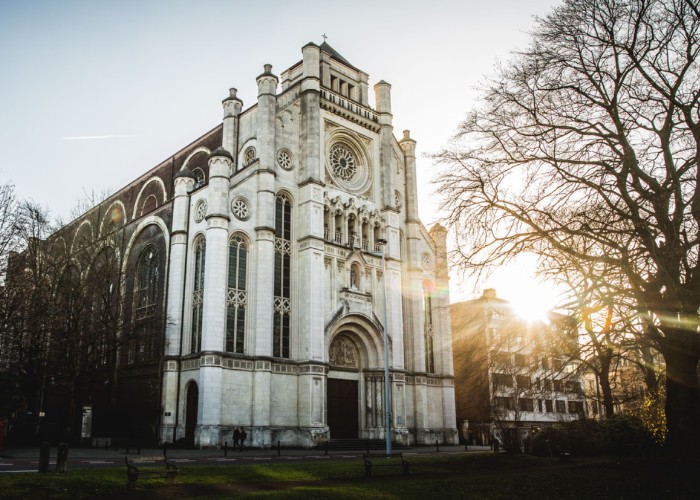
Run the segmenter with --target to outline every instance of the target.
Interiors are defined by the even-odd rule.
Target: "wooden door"
[[[198,387],[196,383],[192,382],[187,386],[186,395],[186,404],[185,427],[185,438],[190,446],[194,444],[194,437],[198,416]]]
[[[359,430],[358,409],[358,382],[353,380],[328,379],[327,388],[327,410],[328,408],[327,416],[331,439],[357,439]]]

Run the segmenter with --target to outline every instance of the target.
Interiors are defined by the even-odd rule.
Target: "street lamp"
[[[385,248],[388,240],[378,239],[375,242],[381,246],[380,254],[382,259],[383,284],[384,298],[384,319],[382,327],[383,331],[383,336],[384,354],[383,352],[384,370],[385,400],[385,428],[386,454],[390,455],[392,451],[391,446],[390,417],[391,410],[390,407],[390,387],[389,370],[388,347],[387,320],[387,302],[388,298],[387,291],[387,279],[385,261]],[[377,255],[376,251],[369,254]]]

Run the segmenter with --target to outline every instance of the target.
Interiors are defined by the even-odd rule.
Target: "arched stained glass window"
[[[108,247],[100,252],[93,262],[93,267],[89,281],[92,288],[92,307],[90,313],[91,318],[89,331],[84,335],[90,364],[98,367],[109,364],[114,360],[117,346],[115,335],[118,328],[119,316],[119,292],[118,288],[119,276],[118,263],[113,249]]]
[[[273,345],[273,356],[286,358],[290,357],[290,335],[291,313],[290,285],[291,277],[291,201],[286,195],[278,195],[276,199],[275,214],[275,248],[274,293]]]
[[[156,359],[155,347],[156,343],[156,327],[155,323],[156,307],[158,301],[160,265],[158,252],[154,245],[149,245],[142,252],[137,263],[134,304],[134,334],[129,352],[129,363]]]
[[[190,350],[192,353],[199,352],[201,347],[203,309],[204,285],[205,260],[206,250],[206,243],[204,238],[200,237],[195,243],[194,248],[194,263],[192,305],[192,314],[191,333]]]
[[[227,302],[226,342],[225,350],[229,352],[244,353],[245,327],[247,304],[247,278],[248,256],[248,245],[241,236],[235,235],[229,241],[229,260]]]

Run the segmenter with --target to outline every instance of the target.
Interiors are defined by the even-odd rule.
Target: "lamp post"
[[[386,454],[390,455],[392,451],[391,446],[390,415],[391,411],[390,404],[390,387],[389,370],[388,347],[387,320],[387,302],[388,298],[387,291],[387,281],[385,261],[385,248],[388,240],[379,239],[375,242],[382,246],[380,254],[382,259],[383,285],[384,299],[383,310],[384,308],[383,335],[383,341],[384,351],[383,355],[384,367],[385,401],[385,430]],[[377,255],[377,253],[372,252],[372,254]]]

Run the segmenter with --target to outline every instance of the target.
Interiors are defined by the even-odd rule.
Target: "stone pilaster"
[[[395,208],[395,192],[393,171],[392,167],[393,159],[393,150],[392,143],[394,139],[393,134],[393,127],[392,123],[393,117],[391,113],[391,85],[385,81],[381,81],[374,86],[376,101],[376,108],[380,125],[379,140],[379,166],[381,181],[381,195],[383,208]]]
[[[321,188],[314,183],[308,183],[299,189],[300,202],[298,207],[297,230],[299,237],[299,251],[297,255],[297,285],[298,294],[295,307],[300,318],[297,339],[297,359],[321,361],[325,358],[326,350],[324,335],[324,292],[327,285],[324,281],[323,199]]]
[[[237,96],[237,89],[231,87],[229,96],[222,101],[224,113],[223,124],[223,148],[232,155],[233,161],[233,169],[235,172],[236,166],[235,162],[238,154],[238,141],[239,117],[243,103]]]
[[[177,356],[181,351],[181,341],[183,318],[183,299],[186,269],[187,238],[189,214],[189,194],[194,188],[195,177],[188,169],[176,174],[174,183],[173,214],[170,245],[167,287],[167,316],[169,320],[166,324],[165,356]]]
[[[195,176],[188,170],[184,170],[176,174],[174,182],[173,215],[171,232],[167,286],[167,306],[166,313],[168,320],[165,329],[165,358],[179,356],[182,350],[183,306],[187,253],[187,236],[189,216],[189,195],[194,188]],[[162,376],[162,406],[163,412],[161,423],[161,442],[170,442],[174,439],[173,430],[176,420],[178,370],[178,361],[165,361]]]
[[[202,343],[201,348],[203,354],[199,374],[200,389],[198,424],[194,442],[201,447],[219,446],[222,400],[222,366],[213,360],[214,356],[209,356],[205,353],[218,353],[224,350],[227,285],[226,273],[228,257],[228,205],[229,177],[232,166],[232,155],[220,147],[209,156],[209,176],[206,240],[205,283],[203,303]]]
[[[300,144],[301,152],[300,179],[304,181],[308,180],[320,183],[322,178],[321,173],[320,147],[321,143],[320,98],[320,48],[313,44],[308,44],[302,49],[303,57],[303,79],[301,85],[301,129]]]
[[[257,124],[257,152],[260,163],[260,169],[275,170],[276,147],[275,142],[276,97],[278,78],[272,72],[272,65],[265,64],[263,73],[257,77],[258,95]]]
[[[399,144],[404,154],[405,171],[406,179],[405,207],[406,219],[409,221],[419,221],[417,202],[417,188],[416,165],[416,159],[415,155],[416,141],[411,138],[409,130],[404,130],[402,139]]]

